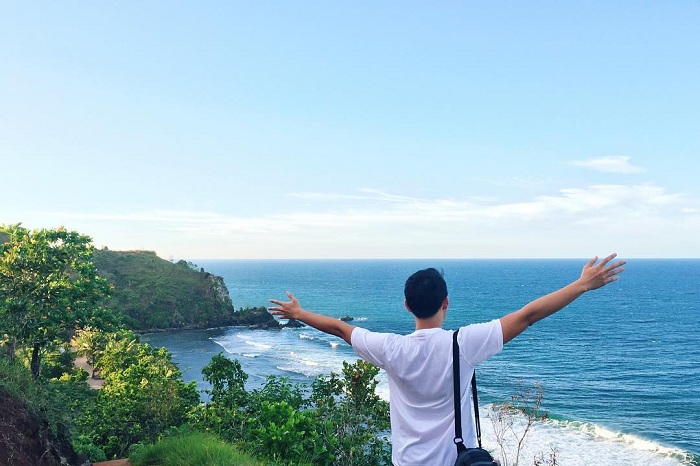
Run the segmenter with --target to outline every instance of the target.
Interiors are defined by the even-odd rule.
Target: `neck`
[[[430,318],[423,319],[414,317],[415,321],[415,329],[418,330],[437,328],[441,328],[445,317],[445,313],[442,309]]]

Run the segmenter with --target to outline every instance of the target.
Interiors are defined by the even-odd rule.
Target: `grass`
[[[29,370],[18,361],[12,361],[3,356],[0,356],[0,389],[12,397],[22,401],[28,408],[37,413],[44,410],[46,406],[46,398],[44,390],[34,381]]]
[[[133,466],[263,466],[263,464],[253,458],[238,451],[235,447],[220,440],[213,435],[199,432],[193,432],[166,438],[155,444],[145,445],[138,448],[129,456],[129,460]]]
[[[78,381],[69,383],[63,382],[48,382],[44,380],[35,381],[28,368],[18,360],[11,360],[0,354],[0,394],[8,396],[17,400],[40,419],[48,423],[48,427],[53,431],[65,427],[72,429],[74,419],[82,415],[82,409],[89,404],[96,395],[95,391],[89,388],[85,382]]]

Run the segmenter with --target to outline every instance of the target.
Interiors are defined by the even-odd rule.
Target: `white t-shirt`
[[[351,335],[352,347],[359,356],[385,370],[389,379],[392,450],[392,461],[395,466],[417,466],[453,464],[458,455],[454,441],[454,415],[452,361],[452,331],[439,328],[420,330],[408,335],[372,332],[356,326]],[[460,328],[458,335],[460,350],[460,379],[463,432],[464,444],[468,447],[477,445],[476,435],[473,423],[470,382],[475,366],[484,360],[500,352],[503,346],[502,331],[499,319],[487,323],[475,324]]]

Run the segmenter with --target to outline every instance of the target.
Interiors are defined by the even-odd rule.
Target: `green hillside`
[[[107,306],[123,315],[126,325],[137,331],[164,329],[203,328],[236,324],[239,316],[234,316],[233,304],[222,278],[198,269],[184,261],[173,263],[158,257],[153,251],[112,251],[104,249],[94,251],[93,261],[99,273],[114,285],[114,295]]]

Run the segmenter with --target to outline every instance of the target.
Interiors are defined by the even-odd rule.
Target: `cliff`
[[[8,394],[0,386],[0,464],[19,466],[52,466],[90,464],[84,458],[80,458],[75,452],[65,433],[65,429],[61,426],[56,432],[41,415],[34,412],[19,399]]]
[[[128,327],[137,331],[146,331],[172,329],[201,328],[236,325],[239,319],[235,316],[233,304],[222,278],[197,268],[192,264],[182,261],[175,263],[159,258],[153,251],[112,251],[104,249],[95,251],[93,261],[100,275],[114,285],[113,297],[106,303],[107,307],[122,315]]]

